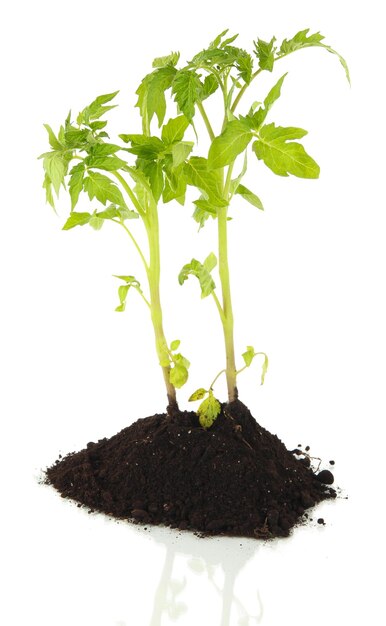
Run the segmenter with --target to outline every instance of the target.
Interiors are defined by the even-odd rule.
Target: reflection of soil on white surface
[[[215,594],[221,601],[221,612],[218,617],[218,626],[230,626],[232,610],[237,611],[237,625],[242,626],[250,626],[261,623],[263,615],[263,607],[257,588],[255,608],[252,615],[235,593],[236,582],[239,574],[246,564],[255,554],[258,549],[258,544],[253,540],[241,540],[237,538],[201,539],[189,533],[181,533],[177,537],[162,529],[154,529],[151,534],[156,542],[164,544],[166,549],[164,563],[154,598],[153,608],[149,626],[161,626],[164,616],[174,622],[184,617],[186,620],[189,607],[184,601],[184,593],[188,586],[188,577],[192,575],[202,577],[201,584],[212,587]],[[177,560],[183,561],[186,574],[177,578],[173,578],[173,573]]]

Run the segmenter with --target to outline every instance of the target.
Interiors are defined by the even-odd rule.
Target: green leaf
[[[264,360],[262,368],[261,381],[261,385],[263,385],[265,380],[265,378],[268,368],[269,363],[268,358],[268,356],[264,353],[257,353],[259,354],[263,354],[264,356]]]
[[[290,140],[300,138],[307,134],[305,130],[293,127],[277,127],[272,123],[261,128],[258,140],[254,142],[252,148],[258,159],[263,160],[266,165],[276,174],[282,176],[288,176],[288,174],[303,178],[318,178],[320,169],[316,162],[307,154],[303,146],[296,142]]]
[[[60,187],[63,183],[64,186],[64,177],[67,172],[68,162],[64,157],[62,153],[54,151],[54,152],[45,153],[42,157],[43,157],[43,166],[46,173],[52,184],[57,196],[59,193]]]
[[[255,355],[255,351],[253,347],[251,346],[247,346],[246,352],[243,353],[242,356],[244,360],[246,366],[249,367],[251,364],[253,360]]]
[[[281,88],[285,78],[287,76],[287,72],[281,76],[277,82],[272,88],[264,100],[264,106],[267,113],[270,109],[276,100],[280,97],[281,93]]]
[[[106,210],[96,213],[97,218],[105,219],[111,219],[118,218],[122,220],[131,219],[138,219],[139,215],[135,211],[125,208],[117,207],[114,205],[110,205]]]
[[[100,130],[106,127],[107,123],[107,121],[105,120],[103,121],[97,121],[91,122],[90,121],[89,126],[93,131]]]
[[[91,120],[96,120],[98,119],[107,112],[115,107],[117,105],[102,106],[109,102],[115,98],[119,91],[115,92],[98,96],[93,102],[80,113],[77,119],[78,124],[84,123],[88,125]]]
[[[172,53],[166,56],[158,57],[154,59],[152,64],[153,68],[162,68],[166,66],[170,65],[174,67],[177,64],[180,57],[180,53],[178,52],[172,52]]]
[[[199,421],[201,425],[205,430],[211,427],[221,411],[221,405],[219,401],[215,398],[212,391],[210,389],[208,397],[202,402],[197,411],[199,417]]]
[[[297,50],[308,47],[322,47],[332,54],[337,56],[345,72],[348,81],[350,84],[350,78],[349,69],[346,61],[339,53],[329,46],[323,43],[324,37],[319,32],[309,35],[310,28],[299,31],[291,40],[284,39],[279,50],[279,55],[282,56],[289,54]]]
[[[274,45],[276,38],[274,37],[269,41],[271,42],[266,42],[262,39],[258,39],[255,43],[255,53],[259,61],[259,67],[263,70],[272,71],[274,63],[276,47]]]
[[[177,350],[180,345],[180,340],[175,340],[171,342],[170,346],[170,350],[173,352]]]
[[[123,312],[126,307],[126,301],[128,292],[132,288],[136,289],[140,293],[141,297],[143,294],[142,290],[138,281],[134,276],[128,275],[115,275],[116,278],[122,280],[127,284],[119,286],[118,290],[118,294],[120,302],[120,305],[114,310],[118,312]]]
[[[91,201],[95,197],[105,206],[107,201],[109,201],[122,207],[126,207],[126,204],[119,188],[106,176],[98,172],[94,172],[89,170],[88,175],[84,180],[84,188],[87,192]]]
[[[235,65],[239,72],[239,78],[243,79],[246,84],[250,84],[252,78],[253,64],[252,56],[245,51],[240,48]]]
[[[82,212],[78,213],[76,212],[72,212],[64,225],[62,229],[64,230],[68,230],[77,226],[81,226],[85,225],[89,223],[92,216],[90,213]]]
[[[172,385],[173,385],[178,389],[182,387],[186,383],[188,379],[188,371],[186,367],[177,363],[171,368],[169,378]]]
[[[47,173],[45,173],[45,175],[43,185],[44,190],[45,188],[46,194],[46,202],[47,202],[51,205],[54,210],[55,206],[52,191],[52,184],[50,179]]]
[[[260,107],[257,111],[250,111],[248,115],[244,117],[241,117],[244,123],[248,125],[251,130],[258,131],[265,120],[269,111],[276,100],[280,97],[281,93],[281,89],[282,85],[287,73],[285,73],[277,82],[272,88],[264,100],[264,108]]]
[[[194,142],[178,142],[173,145],[172,148],[173,167],[175,168],[185,161],[191,152],[194,146]]]
[[[227,202],[222,197],[222,179],[221,172],[213,171],[208,171],[208,160],[202,157],[191,157],[185,166],[185,172],[188,184],[197,188],[205,194],[207,199],[208,199],[215,203],[219,207],[227,206]]]
[[[110,143],[97,143],[90,147],[90,155],[95,157],[99,157],[108,156],[116,153],[117,151],[122,150],[122,147],[118,145]]]
[[[228,123],[221,135],[215,138],[211,145],[208,156],[208,166],[209,170],[221,168],[233,162],[238,155],[245,150],[252,138],[252,134],[246,125],[238,120],[235,120]]]
[[[163,202],[167,203],[175,199],[181,204],[184,205],[187,181],[184,171],[184,166],[183,164],[174,169],[171,166],[170,170],[165,169],[165,183],[163,193]]]
[[[256,195],[242,184],[239,184],[235,193],[240,195],[248,202],[252,205],[261,210],[265,210],[262,203],[258,196]]]
[[[94,213],[94,214],[89,221],[89,225],[95,230],[100,230],[102,227],[104,223],[104,219],[100,218],[97,214]]]
[[[120,138],[127,143],[131,143],[131,147],[125,149],[129,152],[138,156],[143,159],[154,160],[165,150],[165,144],[157,137],[150,137],[146,135],[134,134],[121,134]]]
[[[163,142],[167,145],[171,144],[177,141],[182,141],[184,134],[186,130],[189,125],[188,119],[183,115],[179,115],[178,117],[170,119],[167,123],[163,126],[161,136]]]
[[[204,262],[204,265],[195,259],[192,259],[190,263],[184,265],[180,272],[178,279],[181,286],[184,283],[190,275],[196,276],[199,281],[201,289],[201,297],[204,298],[210,295],[214,290],[216,286],[214,281],[210,273],[217,263],[217,259],[213,253],[211,253]]]
[[[77,204],[80,193],[83,188],[83,182],[84,178],[85,166],[83,162],[73,167],[70,173],[69,185],[69,189],[71,200],[71,210],[73,210]]]
[[[145,77],[136,91],[138,98],[136,106],[140,108],[140,112],[143,119],[147,119],[149,124],[155,114],[158,118],[159,128],[162,125],[166,111],[165,91],[170,88],[177,70],[170,65],[157,69]]]
[[[55,150],[63,150],[63,146],[56,137],[55,134],[52,129],[48,124],[44,124],[44,126],[48,133],[50,146]]]
[[[101,169],[107,171],[115,171],[120,169],[126,166],[127,164],[125,161],[115,156],[97,156],[91,155],[85,158],[85,162],[88,167],[93,168]]]
[[[203,388],[199,388],[190,396],[188,400],[189,402],[194,401],[200,400],[204,398],[208,392],[208,391]]]
[[[149,161],[145,160],[141,165],[141,169],[144,173],[149,181],[152,193],[155,200],[157,203],[160,198],[162,194],[164,186],[164,182],[163,171],[161,162],[153,161]],[[137,162],[137,163],[139,167],[139,162]]]
[[[67,126],[64,132],[64,138],[65,144],[67,148],[77,149],[81,149],[86,148],[92,141],[96,142],[91,133],[88,129],[79,129],[75,127]]]
[[[173,81],[172,90],[179,108],[183,112],[187,119],[191,122],[195,113],[195,103],[200,101],[203,88],[203,85],[200,80],[200,76],[195,71],[183,69],[179,71],[176,75]]]
[[[205,77],[203,84],[203,87],[201,95],[201,99],[202,101],[209,97],[211,95],[216,92],[220,85],[216,78],[213,74],[210,74]]]

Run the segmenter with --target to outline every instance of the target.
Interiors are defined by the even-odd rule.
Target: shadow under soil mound
[[[305,510],[323,500],[336,497],[336,492],[322,482],[308,465],[308,458],[296,458],[275,435],[271,434],[257,423],[245,405],[238,400],[225,406],[213,426],[207,431],[200,427],[196,413],[190,412],[178,412],[171,416],[162,414],[140,419],[111,438],[88,444],[85,449],[68,455],[46,470],[46,482],[53,485],[64,497],[113,517],[149,524],[163,524],[207,534],[221,534],[264,538],[287,536],[292,527],[304,518]]]

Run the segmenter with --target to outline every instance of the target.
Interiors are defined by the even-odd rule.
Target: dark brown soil
[[[336,497],[336,492],[321,481],[309,466],[309,457],[298,450],[289,452],[281,441],[258,424],[244,405],[238,400],[223,407],[222,413],[207,432],[200,425],[194,412],[182,412],[171,416],[163,414],[141,419],[111,438],[88,444],[84,450],[70,454],[56,462],[46,473],[47,479],[63,496],[113,517],[131,520],[146,524],[164,524],[205,534],[222,534],[266,538],[288,535],[291,528],[304,518],[305,510],[323,500]]]

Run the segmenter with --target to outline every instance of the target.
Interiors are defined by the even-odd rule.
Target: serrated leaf
[[[163,174],[162,163],[158,161],[148,161],[146,160],[142,162],[137,161],[137,166],[141,168],[148,180],[149,181],[152,194],[157,203],[162,194],[164,186],[164,179]]]
[[[255,53],[259,61],[259,65],[260,69],[269,71],[271,72],[274,64],[276,47],[274,45],[276,39],[274,36],[269,43],[259,38],[255,44]]]
[[[149,125],[154,115],[157,115],[159,127],[162,125],[166,111],[165,91],[170,88],[177,70],[169,64],[166,67],[160,68],[149,74],[142,81],[136,92],[138,99],[135,106],[139,107],[141,115],[143,119],[148,119]]]
[[[201,425],[205,430],[211,427],[221,411],[221,405],[219,401],[215,398],[212,391],[210,389],[208,397],[202,402],[197,411],[199,417],[199,421]]]
[[[253,145],[252,148],[258,159],[263,160],[266,165],[276,174],[282,176],[288,176],[288,174],[303,178],[318,178],[320,169],[316,162],[309,156],[302,145],[290,140],[303,137],[306,133],[305,130],[293,127],[277,127],[272,123],[261,128],[259,138]]]
[[[216,92],[219,87],[220,86],[218,81],[214,75],[210,74],[205,77],[205,78],[203,82],[203,88],[201,94],[201,99],[202,101],[206,99],[211,95]]]
[[[201,95],[203,88],[199,75],[193,70],[184,70],[179,71],[174,78],[172,86],[172,92],[174,95],[179,108],[191,123],[195,113],[195,103],[201,99]]]
[[[189,121],[187,119],[184,115],[180,115],[175,118],[172,118],[163,126],[161,136],[163,142],[167,145],[169,145],[177,141],[182,141],[186,130],[189,125]]]
[[[155,68],[162,68],[169,65],[174,66],[177,64],[180,57],[180,53],[178,52],[172,52],[171,54],[164,56],[155,58],[153,61],[152,66]]]
[[[60,143],[52,129],[48,124],[44,124],[44,126],[47,131],[49,139],[50,146],[55,150],[62,150],[63,148],[62,144]]]
[[[83,162],[73,167],[70,173],[69,186],[69,191],[71,199],[71,210],[74,209],[78,201],[79,196],[83,188],[83,180],[84,178],[85,166]]]
[[[124,148],[129,152],[138,156],[143,159],[152,160],[156,159],[165,149],[165,144],[157,137],[150,137],[146,135],[134,134],[121,134],[120,138],[127,143],[131,143],[131,148]]]
[[[208,391],[203,388],[200,388],[191,394],[191,395],[188,400],[190,402],[200,400],[204,398],[208,392]]]
[[[259,197],[243,185],[239,184],[237,188],[235,193],[242,196],[244,199],[252,205],[261,210],[265,210],[264,209],[263,205]]]
[[[246,366],[249,367],[251,364],[255,356],[255,351],[253,347],[251,346],[247,346],[247,348],[245,352],[242,355],[244,361]]]
[[[126,204],[119,188],[109,178],[102,174],[89,170],[88,175],[84,180],[84,189],[88,194],[91,201],[95,196],[104,206],[108,200],[109,201],[122,207],[126,207]]]
[[[75,212],[73,211],[70,216],[67,220],[62,229],[64,230],[68,230],[77,226],[81,226],[85,225],[89,223],[92,216],[90,213],[84,212]]]
[[[110,143],[97,143],[90,147],[90,154],[96,157],[100,157],[112,155],[116,153],[117,151],[122,150],[122,147],[118,145]]]
[[[219,207],[227,206],[227,202],[222,197],[222,179],[221,172],[208,170],[208,160],[202,157],[191,157],[185,165],[184,169],[187,179],[188,184],[197,188],[205,194],[207,198]]]
[[[190,263],[184,265],[179,274],[178,280],[180,285],[184,283],[190,275],[195,276],[199,281],[201,289],[201,297],[204,298],[210,295],[214,290],[216,286],[210,272],[205,265],[201,263],[196,259],[192,259]]]
[[[86,165],[91,168],[101,169],[107,171],[115,171],[120,169],[126,166],[127,164],[125,161],[115,156],[99,156],[89,155],[85,160]]]
[[[50,179],[47,173],[45,173],[45,175],[43,183],[43,188],[45,189],[46,195],[46,201],[50,204],[53,209],[55,209],[55,206],[52,191],[52,184]]]
[[[104,94],[99,96],[87,107],[80,113],[77,120],[79,124],[84,123],[88,125],[92,120],[97,120],[103,115],[116,106],[116,105],[103,106],[108,102],[115,98],[119,91],[118,91],[107,94]]]
[[[170,346],[170,350],[173,352],[177,350],[180,345],[180,340],[175,340],[171,342]]]
[[[245,51],[239,48],[239,53],[236,60],[235,65],[236,68],[239,72],[239,78],[243,79],[246,84],[250,84],[252,77],[253,65],[253,61],[251,55]]]
[[[98,121],[90,122],[89,126],[93,131],[100,130],[101,130],[106,127],[107,123],[107,121],[105,120],[103,121]]]
[[[214,139],[210,147],[208,157],[208,168],[211,170],[221,168],[233,162],[239,154],[245,150],[253,136],[247,126],[238,120],[235,120],[228,123],[221,135]]]
[[[54,151],[54,152],[45,153],[42,157],[43,157],[43,166],[46,173],[50,181],[51,181],[56,194],[57,196],[59,193],[60,187],[64,182],[64,178],[67,171],[68,164],[68,160],[65,159],[62,153]]]

